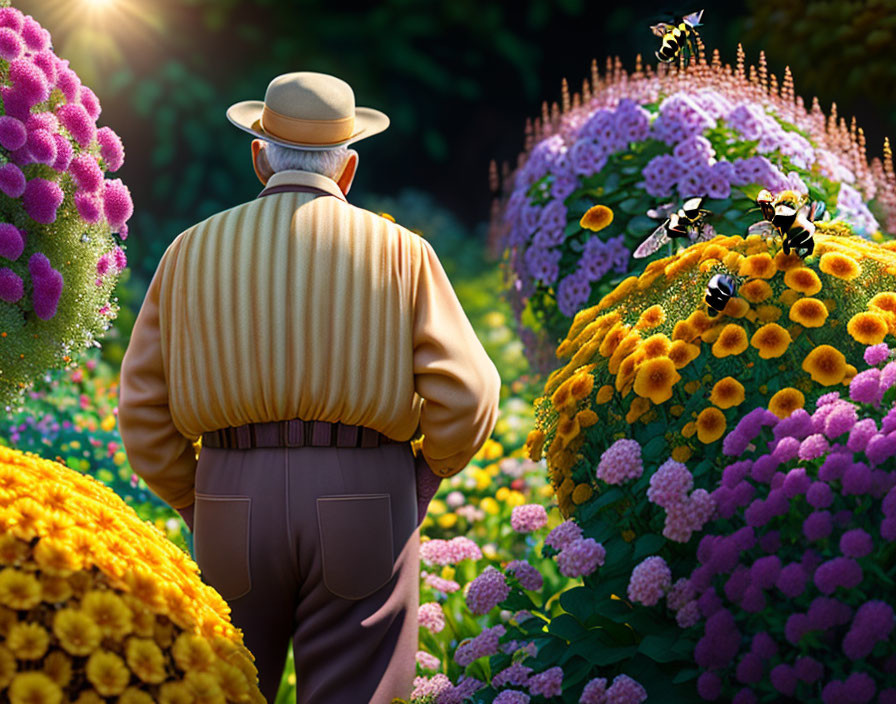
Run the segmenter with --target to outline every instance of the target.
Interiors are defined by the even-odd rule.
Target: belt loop
[[[312,439],[311,444],[314,446],[321,446],[325,447],[333,445],[333,424],[328,422],[318,421],[312,421]]]
[[[340,447],[357,447],[359,434],[357,426],[346,425],[338,421],[337,425],[336,436],[337,434],[336,445]]]
[[[378,433],[376,430],[366,427],[362,427],[362,435],[360,448],[374,448],[379,446],[378,438]]]
[[[235,432],[237,444],[237,448],[243,450],[252,448],[251,439],[251,429],[249,425],[242,425],[235,428]]]
[[[294,419],[287,421],[287,447],[304,447],[305,445],[303,431],[303,422],[298,419]]]

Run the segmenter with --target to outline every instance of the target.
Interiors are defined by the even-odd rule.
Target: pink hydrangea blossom
[[[431,678],[421,677],[415,677],[414,682],[414,688],[411,694],[411,699],[427,697],[437,697],[443,692],[450,691],[453,685],[450,680],[446,675],[439,673]]]
[[[436,602],[429,602],[420,605],[418,611],[418,621],[420,626],[425,628],[433,633],[437,633],[443,630],[445,626],[445,617],[441,605]]]
[[[52,165],[53,169],[61,173],[67,171],[70,165],[74,155],[74,151],[69,139],[58,133],[53,135],[56,143],[56,150],[57,156],[55,161]]]
[[[635,567],[632,573],[628,587],[628,595],[631,600],[647,606],[655,606],[671,586],[671,572],[663,557],[653,556],[645,559]]]
[[[460,586],[456,581],[446,579],[434,574],[427,574],[424,579],[426,585],[435,590],[440,591],[446,594],[452,593],[459,590]]]
[[[543,505],[538,504],[524,504],[513,508],[510,521],[513,530],[520,533],[526,533],[535,531],[540,529],[546,525],[548,520],[547,513]]]
[[[110,226],[115,230],[121,228],[133,213],[133,205],[129,190],[120,179],[106,180],[105,190],[103,194],[103,211]]]
[[[416,662],[424,669],[435,671],[439,669],[441,665],[439,658],[427,652],[418,650],[416,654]]]
[[[621,674],[614,678],[613,682],[607,691],[607,704],[640,704],[647,700],[647,693],[644,687],[627,675]]]
[[[647,494],[648,500],[664,508],[683,502],[687,494],[693,488],[693,477],[685,465],[670,458],[661,465],[651,477]]]
[[[509,563],[505,569],[509,573],[514,575],[519,581],[523,589],[533,591],[537,591],[541,589],[543,585],[543,577],[536,567],[524,560],[514,560]]]
[[[463,536],[457,536],[449,541],[438,539],[429,540],[421,544],[420,549],[421,559],[430,564],[444,565],[455,564],[465,559],[471,559],[476,561],[482,558],[481,549],[471,540]]]
[[[99,190],[104,182],[103,177],[103,173],[94,157],[89,154],[83,153],[73,158],[70,164],[69,169],[79,189],[84,192],[93,193]]]
[[[465,667],[477,659],[493,655],[498,652],[500,638],[505,635],[506,629],[503,625],[499,624],[493,627],[485,629],[472,639],[462,642],[455,651],[454,659],[460,666]]]
[[[545,545],[553,548],[557,550],[562,550],[571,542],[582,537],[582,528],[571,519],[567,520],[555,527],[545,538]]]
[[[36,129],[29,132],[26,144],[26,148],[29,153],[32,160],[37,163],[52,165],[57,160],[57,147],[54,135],[44,129]]]
[[[82,148],[87,148],[96,136],[96,126],[84,106],[76,103],[67,103],[58,107],[56,113],[59,120],[62,125]]]
[[[31,16],[26,16],[23,21],[21,32],[22,37],[29,51],[36,53],[43,51],[50,46],[51,40],[49,32],[45,29]]]
[[[540,695],[546,698],[560,696],[562,692],[563,670],[561,666],[555,666],[543,672],[534,675],[529,678],[528,685],[529,692],[533,695]]]
[[[97,133],[97,140],[100,146],[100,154],[109,172],[116,172],[124,162],[124,147],[121,139],[110,127],[101,127]]]
[[[12,84],[13,93],[25,106],[30,107],[45,101],[49,98],[50,88],[44,73],[29,60],[25,58],[20,58],[9,63],[9,78]]]
[[[80,191],[75,194],[74,200],[76,208],[81,218],[86,222],[92,224],[96,224],[102,219],[101,204],[99,198],[94,194]]]
[[[101,105],[95,93],[88,86],[82,86],[80,90],[80,104],[84,106],[88,114],[93,121],[96,121],[101,113]]]
[[[884,362],[889,358],[890,350],[886,343],[881,343],[867,347],[864,353],[864,361],[870,366],[875,366]]]

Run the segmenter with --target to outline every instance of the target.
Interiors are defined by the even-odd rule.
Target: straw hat
[[[295,72],[278,76],[270,82],[263,101],[252,100],[236,103],[227,110],[226,116],[235,126],[260,138],[286,146],[314,150],[329,149],[350,144],[383,131],[389,126],[389,118],[378,110],[355,106],[354,92],[348,83],[331,75],[313,72]]]

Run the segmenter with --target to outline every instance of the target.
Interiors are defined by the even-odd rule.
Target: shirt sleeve
[[[181,434],[174,425],[169,407],[169,398],[163,362],[159,312],[159,294],[165,260],[176,250],[176,240],[166,251],[150,284],[142,306],[134,325],[129,344],[121,365],[118,411],[118,422],[123,445],[133,471],[144,480],[152,491],[173,508],[186,508],[194,502],[194,480],[197,461],[192,441]]]
[[[419,429],[424,434],[420,451],[434,473],[443,477],[449,477],[462,471],[492,433],[498,417],[501,385],[500,375],[478,339],[432,246],[421,238],[423,250],[415,297],[414,318],[414,371],[416,392],[423,398]]]

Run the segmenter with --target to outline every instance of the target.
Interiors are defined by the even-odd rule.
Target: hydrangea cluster
[[[666,510],[666,515],[663,536],[676,542],[685,543],[689,540],[693,532],[699,531],[715,512],[715,502],[705,489],[691,490],[693,486],[693,477],[684,464],[669,458],[651,477],[647,494],[648,500]]]
[[[636,566],[631,575],[628,587],[628,596],[630,600],[648,606],[655,606],[671,586],[671,571],[665,560],[659,556],[653,556],[647,558]]]
[[[548,518],[545,508],[539,504],[524,504],[513,508],[511,514],[511,526],[514,531],[521,533],[529,533],[538,530],[547,524]]]
[[[835,233],[835,226],[820,223],[814,236],[815,252],[810,258],[784,254],[780,242],[757,235],[720,237],[691,245],[681,253],[649,263],[642,275],[627,278],[597,305],[579,312],[555,354],[566,364],[551,373],[535,406],[536,425],[527,438],[528,457],[536,462],[544,455],[561,512],[566,518],[588,506],[625,477],[647,479],[669,457],[678,462],[713,454],[746,409],[765,409],[777,417],[786,416],[834,388],[846,386],[856,377],[866,346],[886,344],[896,331],[896,252],[893,247]],[[670,511],[666,536],[686,537],[690,526],[699,526],[710,507],[705,495],[697,493]],[[704,300],[709,282],[715,274],[739,277],[739,287],[718,315],[708,309]],[[864,371],[857,382],[868,401],[873,401],[881,378],[896,374],[896,368]],[[824,438],[812,438],[797,452],[807,459],[826,451]]]
[[[444,613],[440,604],[436,602],[428,602],[420,605],[418,611],[418,619],[419,625],[433,633],[437,633],[444,629],[445,623],[445,618]]]
[[[493,567],[489,566],[467,586],[465,597],[467,606],[473,614],[484,614],[488,612],[506,598],[510,592],[510,587],[507,583],[504,574]]]
[[[450,540],[432,539],[422,542],[420,546],[420,557],[425,563],[443,566],[456,564],[467,559],[477,561],[482,558],[482,552],[475,542],[464,536],[458,536]]]
[[[493,627],[485,629],[475,637],[459,644],[455,652],[454,658],[457,663],[463,667],[482,657],[490,656],[498,652],[500,639],[506,632],[505,626],[499,624]]]
[[[109,127],[96,127],[102,109],[95,93],[83,84],[67,62],[54,54],[49,33],[31,16],[26,16],[3,0],[0,4],[0,100],[4,109],[0,122],[0,197],[5,203],[0,234],[0,405],[19,403],[28,384],[48,369],[68,364],[78,350],[96,343],[119,309],[109,297],[128,260],[120,243],[127,238],[127,222],[134,211],[130,193],[120,179],[108,179],[105,174],[117,171],[123,164],[124,150],[121,140]]]
[[[829,211],[849,225],[853,233],[877,237],[882,229],[896,233],[896,183],[888,144],[884,149],[884,160],[867,161],[863,131],[838,120],[835,107],[826,119],[816,100],[809,111],[795,94],[789,70],[779,91],[774,75],[769,79],[763,54],[758,68],[744,69],[744,53],[739,49],[737,67],[722,66],[716,53],[710,66],[702,59],[683,70],[661,64],[656,71],[639,63],[631,75],[609,61],[607,76],[598,76],[596,67],[583,95],[570,98],[564,83],[563,110],[556,106],[527,128],[526,149],[514,174],[505,172],[503,201],[496,208],[491,230],[494,247],[509,250],[510,292],[522,338],[534,369],[550,372],[552,348],[575,313],[607,293],[610,279],[631,267],[630,254],[663,220],[647,218],[648,211],[695,196],[704,196],[713,215],[709,222],[716,232],[740,232],[756,219],[747,211],[759,189],[793,190],[825,201]],[[582,216],[595,204],[612,208],[614,217],[595,226]],[[873,199],[880,204],[887,219],[882,228],[867,205]]]
[[[875,345],[865,351],[866,360],[877,365],[855,377],[846,398],[836,391],[819,398],[812,413],[800,408],[783,419],[763,408],[748,414],[727,437],[722,449],[731,459],[714,494],[721,520],[710,524],[697,549],[698,566],[689,577],[701,618],[695,660],[701,671],[697,692],[707,701],[757,702],[772,695],[833,704],[840,702],[894,701],[896,690],[890,678],[896,657],[892,637],[895,624],[892,592],[883,576],[881,560],[896,540],[896,409],[893,405],[896,370],[888,348]],[[858,378],[869,373],[876,381],[873,391]],[[778,607],[783,599],[789,604],[785,612]]]

